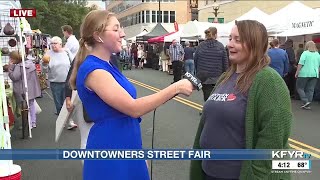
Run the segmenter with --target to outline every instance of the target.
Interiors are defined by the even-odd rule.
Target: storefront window
[[[168,11],[164,11],[164,21],[162,22],[166,23],[169,23],[169,12]]]
[[[135,19],[135,15],[133,14],[129,17],[131,17],[131,25],[134,25]]]
[[[170,11],[170,23],[174,23],[176,21],[175,16],[175,11]]]
[[[148,9],[146,12],[146,23],[150,23],[150,11]]]
[[[139,20],[140,17],[138,13],[135,14],[136,18],[135,23],[136,24],[140,23]]]
[[[152,23],[156,23],[156,11],[152,11]]]
[[[141,13],[142,18],[141,16],[142,23],[145,23],[145,15],[144,17],[145,12],[143,10]]]

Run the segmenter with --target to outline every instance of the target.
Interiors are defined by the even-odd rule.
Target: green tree
[[[20,0],[22,8],[35,8],[37,11],[37,17],[28,19],[32,29],[40,29],[44,33],[49,34],[53,36],[62,36],[61,27],[62,26],[67,24],[73,27],[74,33],[78,39],[79,35],[80,26],[84,17],[91,9],[85,6],[87,4],[86,0]]]

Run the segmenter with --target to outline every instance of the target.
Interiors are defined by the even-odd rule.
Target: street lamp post
[[[217,0],[214,0],[213,7],[214,12],[213,12],[215,17],[214,18],[214,23],[218,23],[218,18],[217,17],[220,12],[218,12],[220,8],[220,4],[217,2],[215,1]]]
[[[161,23],[160,18],[161,20],[160,10],[161,12],[161,1],[160,3],[161,0],[158,1],[158,7],[159,5],[158,10],[158,18],[157,22],[160,23]]]

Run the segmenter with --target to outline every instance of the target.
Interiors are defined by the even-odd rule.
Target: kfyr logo
[[[272,151],[272,159],[283,159],[287,158],[292,159],[309,159],[311,158],[311,154],[305,153],[302,151],[292,151],[294,150],[288,151],[285,150],[281,151]]]

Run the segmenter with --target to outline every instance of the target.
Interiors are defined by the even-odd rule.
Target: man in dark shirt
[[[195,49],[192,47],[190,47],[190,44],[187,40],[185,43],[186,47],[184,49],[185,54],[184,57],[184,62],[185,72],[188,72],[194,75],[195,71],[194,64],[194,55]]]
[[[295,75],[297,67],[297,63],[294,50],[293,49],[293,40],[288,38],[282,47],[286,52],[288,56],[289,62],[289,70],[288,75],[284,78],[290,92],[290,96],[292,97],[295,96],[295,92],[296,90],[295,86],[296,82]]]
[[[300,59],[301,54],[304,52],[303,44],[299,44],[299,47],[296,53],[296,62],[298,63]]]

